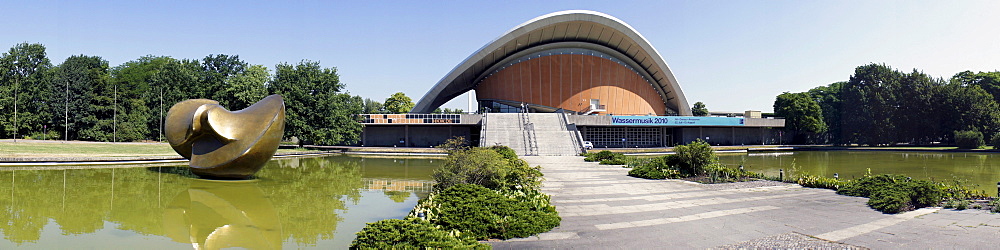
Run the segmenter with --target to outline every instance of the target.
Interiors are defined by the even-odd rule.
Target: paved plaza
[[[537,236],[492,243],[497,249],[550,248],[571,248],[594,249],[620,248],[639,249],[662,248],[703,249],[710,248],[734,249],[745,248],[803,248],[826,249],[867,248],[875,249],[952,248],[973,249],[996,248],[1000,241],[1000,215],[981,210],[956,211],[951,209],[927,208],[895,215],[881,213],[866,206],[867,198],[837,195],[833,190],[805,188],[793,184],[765,181],[719,184],[701,184],[677,180],[648,180],[626,176],[628,169],[583,161],[583,156],[536,156],[523,158],[533,165],[540,165],[545,176],[543,191],[550,195],[563,220],[561,226]]]

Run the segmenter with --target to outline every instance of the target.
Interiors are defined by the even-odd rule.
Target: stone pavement
[[[830,190],[805,188],[792,184],[763,181],[709,185],[677,180],[647,180],[626,176],[628,169],[585,162],[579,156],[536,156],[523,158],[533,165],[540,165],[545,176],[543,191],[550,195],[562,218],[562,225],[549,232],[532,237],[491,243],[497,249],[550,248],[572,248],[595,249],[620,248],[638,249],[661,248],[703,249],[708,248],[738,249],[743,248],[800,248],[823,249],[866,248],[879,249],[918,248],[997,248],[1000,243],[1000,215],[981,210],[958,211],[938,208],[927,208],[896,215],[884,214],[866,207],[867,198],[841,196]]]

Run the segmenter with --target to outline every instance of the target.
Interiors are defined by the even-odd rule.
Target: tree
[[[400,114],[409,112],[415,105],[409,97],[402,92],[397,92],[385,100],[384,105],[387,112],[391,113]]]
[[[902,74],[883,64],[869,64],[855,68],[854,74],[843,88],[841,94],[843,102],[842,109],[842,137],[845,143],[855,143],[871,145],[886,145],[892,142],[896,135],[896,129],[892,120],[897,108],[896,92],[899,88],[899,82]]]
[[[238,110],[246,108],[267,96],[266,84],[270,79],[270,74],[265,66],[261,65],[252,65],[244,71],[226,79],[225,92],[228,96],[225,98],[228,102],[228,106],[223,106],[231,110]]]
[[[836,82],[829,85],[817,87],[809,90],[808,92],[820,106],[822,110],[823,118],[824,123],[827,125],[827,131],[823,137],[823,142],[841,143],[840,137],[841,135],[841,106],[840,91],[842,87],[847,82]]]
[[[972,73],[971,71],[963,71],[952,77],[953,80],[965,85],[976,85],[992,95],[997,102],[1000,102],[1000,71]]]
[[[363,109],[363,113],[366,114],[381,114],[385,112],[384,107],[380,102],[367,98],[364,99]]]
[[[109,95],[113,92],[109,86],[108,62],[97,56],[74,55],[69,57],[57,67],[54,84],[55,87],[63,87],[65,91],[56,91],[52,101],[58,110],[63,111],[62,123],[58,123],[53,127],[64,132],[64,137],[69,140],[81,139],[86,140],[99,140],[106,141],[111,140],[113,127],[113,96]]]
[[[940,100],[940,115],[941,127],[938,133],[947,141],[953,140],[953,131],[978,131],[983,133],[986,138],[991,138],[996,129],[1000,123],[1000,105],[994,100],[990,94],[977,85],[965,86],[957,81],[942,87]]]
[[[827,128],[826,124],[823,120],[823,113],[819,104],[807,93],[793,93],[785,92],[782,94],[778,95],[773,106],[776,115],[786,119],[785,130],[796,133],[793,140],[799,143],[808,142],[814,142],[816,137],[820,134],[826,132]]]
[[[157,140],[163,140],[164,119],[170,107],[181,101],[194,98],[198,98],[198,74],[200,67],[198,61],[190,60],[177,60],[169,57],[162,59],[162,64],[149,79],[149,90],[145,94],[146,102],[151,112],[153,119],[147,120],[151,131],[150,138]]]
[[[896,142],[904,142],[912,144],[922,144],[937,140],[943,135],[939,130],[941,124],[938,120],[939,100],[937,93],[945,82],[940,79],[935,79],[915,69],[911,73],[902,75],[900,82],[900,88],[895,92],[897,96],[896,109],[893,115],[893,122],[897,132]]]
[[[695,102],[692,108],[692,114],[695,116],[707,116],[709,115],[709,111],[703,102]]]
[[[324,145],[356,143],[359,139],[362,127],[358,114],[363,111],[363,101],[360,97],[352,96],[339,92],[345,87],[340,81],[335,68],[321,68],[318,62],[304,60],[295,65],[284,63],[276,65],[276,72],[269,87],[271,93],[283,95],[286,106],[286,137],[298,137],[300,146],[306,141]]]
[[[52,115],[47,100],[51,98],[50,83],[50,70],[52,66],[46,55],[46,48],[40,44],[21,43],[14,46],[0,57],[0,80],[2,84],[0,88],[0,110],[9,115],[0,120],[0,125],[2,125],[4,138],[16,137],[23,137],[33,132],[40,132]]]
[[[209,55],[202,59],[200,65],[200,70],[198,70],[199,81],[196,86],[196,90],[188,94],[194,94],[189,98],[204,98],[216,100],[224,107],[230,108],[234,104],[242,104],[231,90],[237,89],[228,85],[233,83],[231,78],[244,74],[248,67],[247,63],[239,59],[239,56],[233,55],[218,54],[220,55]]]

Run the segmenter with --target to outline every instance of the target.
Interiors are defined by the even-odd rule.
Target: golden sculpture
[[[275,153],[284,131],[285,113],[283,100],[280,95],[271,95],[245,109],[232,112],[219,105],[216,101],[205,99],[192,99],[180,102],[171,107],[167,115],[165,133],[170,145],[178,154],[190,160],[189,164],[193,173],[204,177],[228,179],[246,179],[261,169],[264,165]]]

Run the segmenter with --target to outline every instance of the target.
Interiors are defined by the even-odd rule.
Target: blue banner
[[[612,125],[635,125],[658,126],[745,126],[744,122],[744,118],[728,117],[703,117],[681,116],[612,116]]]

